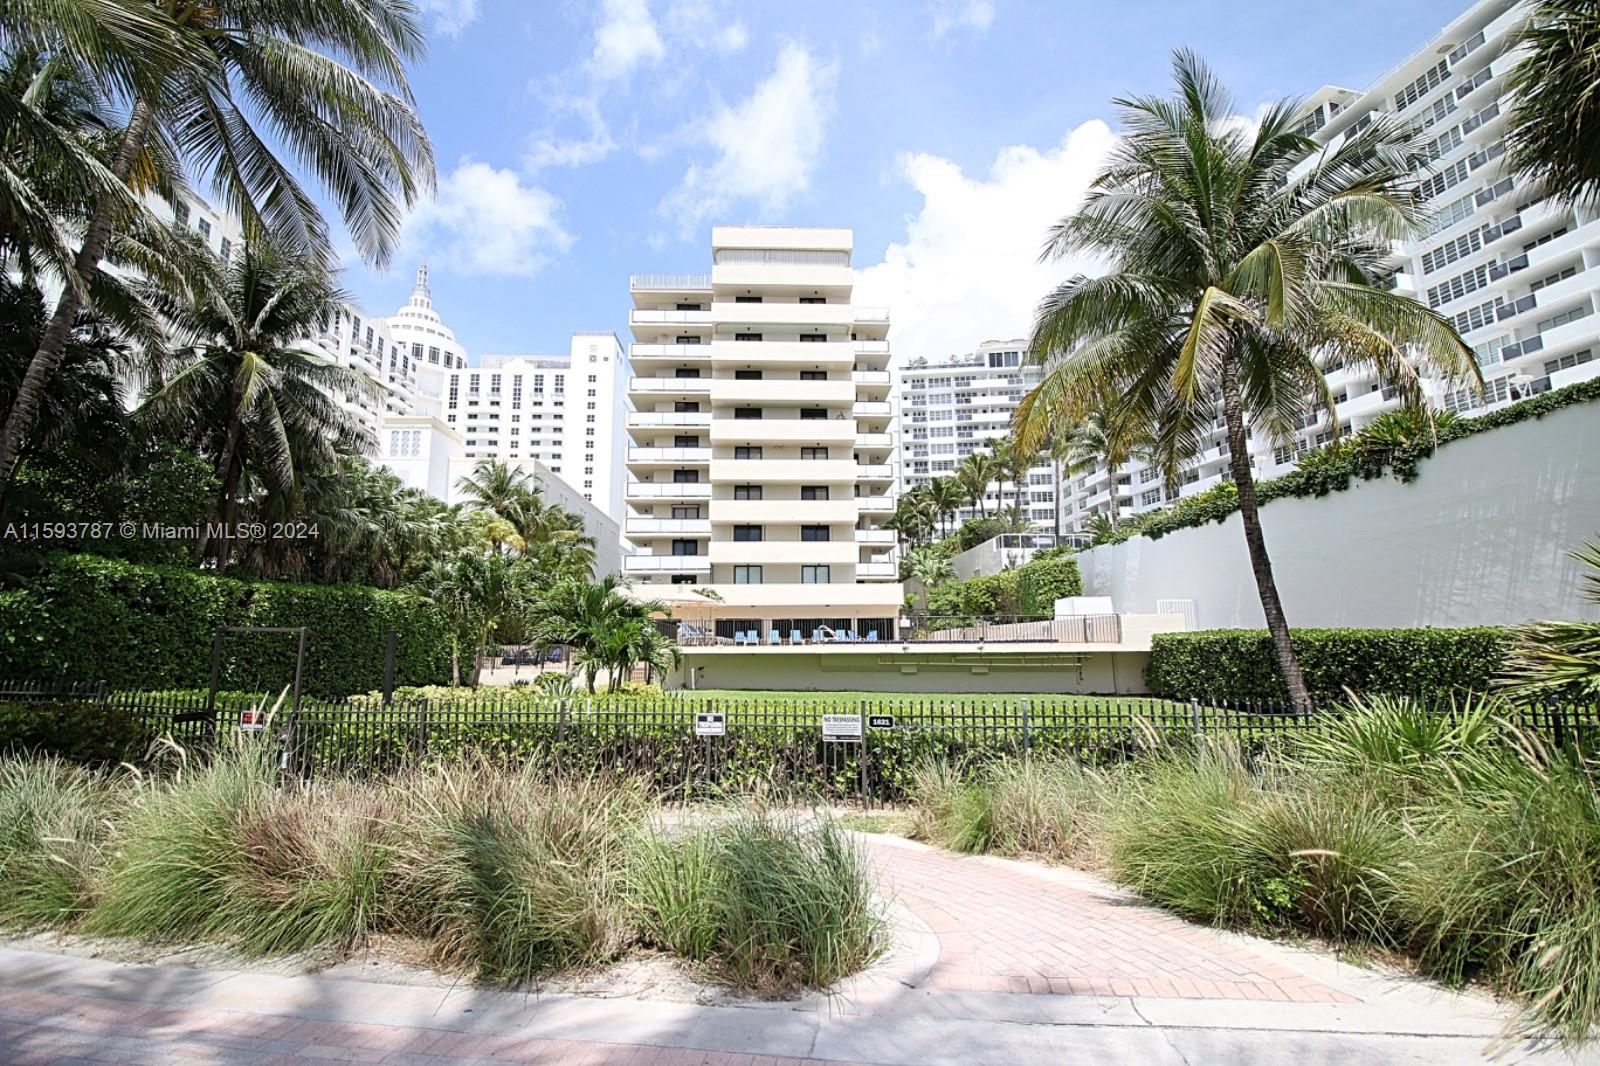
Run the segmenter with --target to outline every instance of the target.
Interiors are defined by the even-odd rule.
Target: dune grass
[[[111,819],[125,801],[124,789],[102,775],[50,758],[0,757],[0,928],[53,928],[68,925],[82,917],[94,902],[112,831]]]

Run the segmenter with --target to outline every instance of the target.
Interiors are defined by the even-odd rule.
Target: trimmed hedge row
[[[181,568],[144,566],[92,555],[55,555],[42,560],[40,568],[0,592],[0,678],[10,680],[108,682],[113,689],[164,689],[208,686],[213,633],[220,626],[308,627],[303,692],[330,698],[371,691],[382,685],[386,631],[397,630],[396,685],[444,684],[449,678],[449,627],[447,621],[412,595],[358,586],[321,586],[226,579]],[[296,639],[291,635],[232,634],[224,639],[222,688],[273,692],[292,679]]]
[[[1450,629],[1293,629],[1290,636],[1309,689],[1317,696],[1339,695],[1347,687],[1362,694],[1388,694],[1433,697],[1487,690],[1503,665],[1509,639],[1507,630],[1490,627]],[[1151,693],[1168,698],[1287,699],[1270,635],[1264,630],[1217,630],[1155,635],[1145,678]]]
[[[1458,417],[1440,424],[1436,442],[1426,435],[1402,442],[1389,442],[1375,436],[1359,434],[1303,456],[1295,470],[1276,478],[1259,481],[1256,486],[1258,501],[1263,504],[1279,498],[1311,498],[1349,489],[1354,480],[1371,480],[1391,474],[1404,483],[1418,478],[1422,460],[1449,442],[1544,416],[1570,406],[1600,401],[1600,379],[1594,379],[1532,397],[1480,416]],[[1179,501],[1168,511],[1151,513],[1149,517],[1096,543],[1119,543],[1140,535],[1154,540],[1174,531],[1224,521],[1239,509],[1236,486],[1227,481]]]
[[[929,613],[935,615],[1052,615],[1056,599],[1082,594],[1082,578],[1076,559],[1064,549],[1051,549],[1049,555],[1043,552],[1024,565],[993,575],[957,582],[948,582],[933,589],[929,595]]]

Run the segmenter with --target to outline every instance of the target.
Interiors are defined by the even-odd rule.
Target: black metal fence
[[[689,694],[561,699],[515,690],[449,700],[357,698],[338,702],[305,697],[296,706],[278,695],[192,692],[106,692],[104,687],[0,686],[0,702],[92,705],[139,724],[135,736],[147,747],[164,737],[201,753],[220,738],[236,735],[282,745],[284,769],[297,776],[389,774],[432,761],[476,755],[563,771],[643,778],[659,794],[685,799],[734,792],[887,801],[903,796],[918,766],[931,758],[969,764],[1022,754],[1069,756],[1091,763],[1108,763],[1161,744],[1193,745],[1201,737],[1228,738],[1251,750],[1266,749],[1275,738],[1320,728],[1332,720],[1337,710],[1299,711],[1270,701],[1168,700],[1145,697],[1014,697],[845,699],[824,693],[798,698],[702,699]],[[1516,710],[1519,727],[1558,745],[1600,738],[1600,705],[1545,704]]]

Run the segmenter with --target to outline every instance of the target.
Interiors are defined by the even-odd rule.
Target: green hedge
[[[1503,664],[1509,634],[1503,629],[1485,627],[1453,629],[1297,629],[1290,635],[1308,687],[1315,695],[1337,695],[1347,687],[1361,694],[1390,694],[1435,697],[1487,689]],[[1152,693],[1166,698],[1287,699],[1269,633],[1264,630],[1215,630],[1192,633],[1156,634],[1146,670],[1146,683]]]
[[[1372,480],[1390,473],[1404,483],[1418,478],[1422,460],[1452,441],[1544,416],[1570,406],[1600,401],[1600,379],[1594,379],[1533,397],[1480,416],[1460,417],[1440,423],[1436,442],[1428,436],[1387,445],[1382,439],[1358,434],[1353,439],[1334,443],[1301,458],[1295,471],[1256,483],[1259,503],[1287,497],[1318,497],[1348,489],[1355,480]],[[1223,482],[1210,489],[1179,501],[1170,510],[1146,514],[1131,526],[1096,543],[1117,543],[1140,535],[1154,539],[1177,530],[1223,521],[1238,510],[1238,492],[1232,482]]]
[[[225,579],[181,568],[143,566],[92,555],[56,555],[0,592],[0,680],[108,682],[113,689],[199,688],[208,685],[213,634],[218,626],[308,627],[303,692],[331,698],[381,687],[387,630],[398,631],[396,684],[443,684],[449,677],[448,622],[410,595],[358,586],[318,586]],[[259,691],[278,689],[293,677],[294,636],[236,634],[225,637],[223,688]]]
[[[936,615],[1051,615],[1056,599],[1082,594],[1082,578],[1077,562],[1066,550],[1052,549],[1048,554],[1043,552],[1022,566],[993,575],[957,582],[948,582],[932,590],[929,597],[929,613]]]

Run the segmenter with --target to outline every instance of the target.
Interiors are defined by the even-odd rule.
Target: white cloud
[[[426,19],[432,30],[445,37],[456,37],[477,20],[479,13],[478,0],[418,0],[417,8]]]
[[[528,149],[524,157],[525,166],[532,172],[550,166],[577,167],[597,162],[611,154],[617,146],[595,97],[568,97],[546,93],[543,100],[553,120],[550,126],[530,136]],[[576,136],[567,135],[562,127],[564,119],[571,119],[580,129]]]
[[[603,80],[613,80],[627,77],[637,66],[656,63],[665,53],[664,44],[645,0],[603,0],[602,19],[596,30],[594,47],[588,66],[595,76]]]
[[[663,23],[675,45],[684,45],[709,49],[715,52],[726,54],[742,51],[749,42],[749,34],[744,24],[722,7],[711,0],[678,0],[665,11]]]
[[[1051,288],[1075,272],[1094,270],[1092,261],[1037,261],[1049,225],[1075,210],[1117,139],[1102,121],[1089,121],[1071,132],[1059,146],[1041,151],[1029,145],[1002,148],[985,178],[969,177],[952,161],[929,154],[908,154],[899,159],[899,176],[913,186],[923,199],[922,208],[907,220],[906,239],[889,245],[882,262],[857,271],[855,301],[865,305],[886,305],[891,309],[891,344],[899,364],[918,356],[933,359],[970,351],[984,340],[1027,336],[1035,305]]]
[[[810,188],[811,178],[822,158],[838,73],[837,64],[821,64],[802,46],[791,42],[782,49],[772,72],[741,104],[721,108],[698,132],[698,139],[716,151],[712,161],[690,164],[678,186],[661,201],[658,212],[689,234],[712,216],[726,215],[736,203],[751,202],[764,216],[779,213]]]
[[[567,252],[575,239],[560,224],[561,201],[544,189],[524,182],[515,171],[464,158],[451,173],[441,179],[435,199],[420,204],[408,220],[404,236],[409,258],[425,257],[433,264],[462,274],[527,276],[535,273],[555,254]]]
[[[935,37],[942,37],[954,31],[967,30],[980,34],[987,30],[994,20],[996,12],[994,0],[930,0],[927,6],[932,16],[932,29]]]

